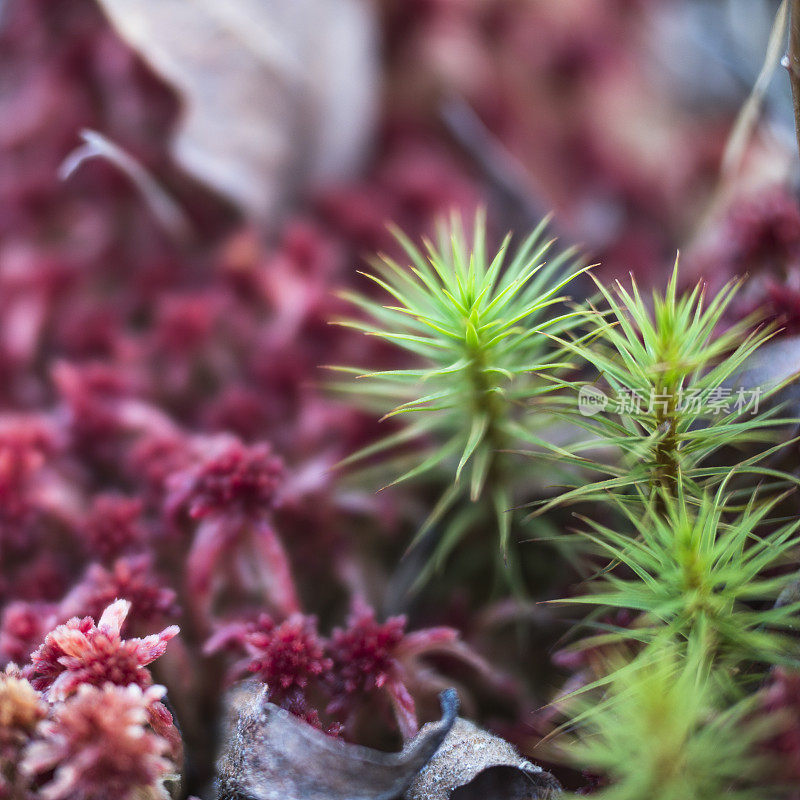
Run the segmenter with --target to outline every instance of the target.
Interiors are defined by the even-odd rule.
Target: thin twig
[[[535,185],[535,180],[520,161],[510,153],[486,126],[475,111],[463,98],[452,96],[443,102],[439,111],[444,126],[456,143],[472,160],[485,179],[520,216],[523,228],[531,225],[533,221],[537,222],[550,210],[544,189]]]
[[[789,49],[792,53],[792,40],[800,36],[797,26],[800,22],[800,17],[793,12],[800,6],[800,0],[782,0],[774,18],[763,63],[756,80],[734,123],[723,154],[719,179],[715,188],[688,235],[685,250],[692,252],[706,231],[728,205],[736,189],[736,182],[743,164],[748,144],[762,115],[762,107],[766,98],[768,89],[779,62],[791,72],[789,53],[779,60],[779,55],[786,39],[787,27],[791,26]],[[793,77],[792,84],[797,122],[800,136],[800,92]],[[800,63],[795,67],[795,74],[800,77]],[[800,50],[795,46],[795,52],[800,54]]]
[[[785,45],[788,13],[788,0],[783,0],[776,14],[771,30],[763,64],[746,102],[743,104],[728,140],[722,160],[722,171],[723,180],[734,176],[738,173],[744,158],[747,145],[762,115],[762,108],[765,97],[777,66],[781,63],[780,54]]]
[[[190,221],[179,205],[158,182],[138,161],[116,144],[100,133],[88,129],[80,132],[84,144],[69,154],[60,167],[59,176],[62,180],[68,179],[85,161],[95,158],[101,158],[114,165],[129,178],[140,193],[162,228],[178,243],[185,244],[194,238],[194,232]]]
[[[800,153],[800,0],[791,0],[788,52],[782,63],[788,69],[793,99],[796,130],[798,139],[798,149]]]

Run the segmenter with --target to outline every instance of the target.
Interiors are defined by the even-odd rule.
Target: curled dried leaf
[[[343,742],[328,736],[268,701],[265,686],[247,700],[239,697],[240,712],[218,764],[217,796],[219,800],[363,800],[392,800],[399,797],[436,752],[456,719],[458,700],[454,689],[447,690],[441,695],[442,719],[431,723],[399,753],[391,754]]]
[[[514,747],[506,741],[483,730],[466,720],[457,718],[437,753],[427,764],[406,792],[404,800],[548,800],[559,795],[561,786],[552,775],[520,756]],[[428,726],[424,726],[419,736],[425,735]]]

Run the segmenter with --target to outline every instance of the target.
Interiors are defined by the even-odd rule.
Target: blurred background
[[[185,257],[163,233],[185,234],[190,242],[217,242],[245,221],[274,241],[297,214],[312,217],[359,254],[384,243],[383,223],[389,218],[415,232],[443,208],[489,203],[497,229],[524,228],[548,210],[556,212],[558,229],[612,271],[661,272],[678,248],[693,251],[714,238],[725,214],[745,211],[751,201],[790,190],[794,176],[792,113],[786,71],[778,68],[769,82],[758,123],[721,187],[721,159],[731,126],[762,68],[778,2],[771,0],[358,0],[243,1],[234,3],[120,2],[113,0],[62,0],[56,3],[4,1],[2,8],[2,129],[0,133],[3,263],[19,248],[61,247],[66,260],[119,260],[114,248],[136,253],[139,268],[157,258]],[[94,130],[130,155],[175,201],[177,208],[151,203],[114,159],[102,158],[61,181],[58,168],[80,144],[83,129]]]
[[[524,234],[549,212],[562,243],[578,245],[605,277],[633,273],[642,284],[662,284],[680,249],[683,281],[704,277],[713,287],[746,272],[751,278],[730,313],[739,317],[761,306],[789,332],[800,332],[800,225],[797,146],[782,36],[772,35],[779,3],[769,0],[0,0],[0,499],[0,664],[25,659],[51,625],[90,607],[75,602],[74,587],[102,579],[106,601],[123,591],[139,592],[145,631],[179,617],[174,602],[193,604],[185,553],[195,551],[185,513],[177,535],[168,477],[186,466],[195,438],[222,434],[262,458],[270,445],[285,464],[287,478],[273,519],[294,566],[303,606],[327,630],[345,618],[351,597],[367,597],[380,613],[408,612],[413,625],[448,624],[522,682],[526,702],[483,694],[468,713],[504,720],[504,732],[517,743],[531,739],[529,710],[548,700],[561,681],[542,650],[556,639],[545,611],[504,602],[488,606],[482,585],[451,581],[412,603],[401,590],[408,582],[395,568],[430,497],[340,489],[331,467],[382,431],[376,420],[333,401],[322,386],[320,365],[395,363],[387,348],[328,322],[346,311],[334,290],[367,283],[356,272],[375,251],[397,252],[387,221],[417,240],[443,213],[485,206],[496,241],[509,229]],[[201,657],[202,644],[245,588],[234,580],[215,617],[185,619],[163,674],[195,758],[193,787],[208,779],[212,736],[202,729],[219,702],[222,667]],[[575,577],[564,565],[539,576],[539,597],[554,596]],[[429,692],[421,717],[437,714],[435,692]],[[758,80],[753,113],[741,113]],[[103,566],[77,584],[86,567],[99,560]],[[507,628],[522,617],[527,637]]]
[[[196,0],[5,0],[0,7],[0,403],[8,410],[44,408],[107,373],[102,391],[134,392],[193,429],[229,430],[248,439],[267,437],[298,459],[333,448],[347,452],[366,436],[362,423],[327,428],[317,384],[323,363],[358,363],[364,342],[327,324],[342,310],[333,289],[363,280],[355,273],[374,252],[396,248],[385,224],[392,221],[414,239],[429,231],[440,214],[485,205],[497,240],[509,229],[524,233],[549,211],[563,244],[577,244],[606,276],[632,272],[644,283],[661,280],[681,250],[683,280],[702,276],[714,285],[746,272],[752,276],[734,314],[762,305],[790,331],[800,326],[800,221],[796,201],[798,171],[789,80],[769,42],[779,3],[774,0],[392,0]],[[731,131],[762,70],[757,107],[731,147]]]

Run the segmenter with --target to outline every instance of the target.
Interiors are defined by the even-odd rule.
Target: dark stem
[[[655,479],[658,486],[667,491],[674,489],[678,479],[678,468],[677,451],[678,443],[676,433],[676,403],[673,386],[660,396],[667,398],[657,413],[658,427],[661,433],[661,438],[656,449],[656,464]]]
[[[498,473],[497,453],[507,446],[500,428],[500,423],[504,414],[504,402],[500,396],[491,391],[493,384],[488,380],[484,371],[485,363],[485,354],[480,345],[467,353],[471,361],[469,376],[473,394],[472,403],[476,413],[485,414],[488,420],[487,429],[485,439],[493,453],[484,487],[483,493],[489,492],[501,477]]]
[[[657,405],[656,416],[657,428],[660,434],[654,455],[655,464],[651,480],[651,487],[657,493],[654,499],[656,512],[661,515],[666,513],[665,499],[669,496],[674,496],[679,482],[679,463],[677,425],[679,412],[677,402],[679,385],[675,382],[668,382],[665,386],[659,388],[657,397],[665,399]]]
[[[484,441],[491,451],[491,459],[480,498],[492,497],[497,489],[509,484],[508,466],[502,452],[509,446],[501,426],[507,411],[506,403],[497,393],[492,391],[493,384],[487,377],[484,371],[486,356],[484,349],[480,346],[467,351],[471,362],[469,375],[473,396],[472,400],[475,412],[487,415],[488,423]],[[509,557],[508,552],[503,551],[503,563],[506,569],[505,582],[511,581],[512,587],[515,583],[508,570],[515,568]]]

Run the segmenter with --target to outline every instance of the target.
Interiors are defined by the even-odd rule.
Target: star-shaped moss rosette
[[[797,645],[793,632],[797,626],[800,603],[780,603],[777,599],[794,578],[785,571],[800,543],[800,520],[773,520],[782,495],[761,500],[755,491],[747,507],[739,514],[728,513],[724,486],[714,495],[705,495],[695,509],[679,483],[675,497],[663,492],[660,499],[642,500],[642,507],[633,509],[619,500],[615,507],[628,524],[617,528],[584,519],[588,529],[577,535],[595,563],[608,562],[586,583],[584,592],[561,602],[596,607],[600,615],[626,610],[631,616],[630,624],[619,626],[589,620],[600,632],[577,643],[576,649],[606,647],[625,642],[649,642],[666,636],[684,649],[694,636],[701,642],[705,657],[726,675],[726,685],[752,685],[769,665],[795,666],[797,662]]]
[[[525,414],[531,399],[553,389],[543,375],[565,368],[565,350],[554,339],[567,333],[576,320],[562,292],[577,273],[573,249],[547,258],[554,241],[545,239],[546,219],[509,255],[510,234],[492,258],[487,252],[485,218],[478,213],[470,241],[457,216],[439,226],[438,242],[425,241],[423,252],[398,230],[395,234],[411,264],[406,266],[385,255],[373,263],[374,273],[368,275],[390,299],[388,306],[364,295],[347,292],[343,296],[364,312],[364,318],[343,320],[339,322],[399,347],[410,364],[407,368],[373,371],[365,367],[336,367],[356,379],[336,386],[400,425],[393,433],[352,455],[345,464],[360,463],[379,455],[395,476],[389,486],[421,477],[439,479],[448,486],[418,533],[416,541],[451,511],[440,535],[434,561],[441,563],[479,519],[487,507],[494,518],[503,554],[508,552],[515,480],[503,450],[540,441],[538,434],[547,421]]]
[[[723,797],[733,800],[751,800],[779,796],[764,788],[770,777],[770,763],[759,749],[771,727],[779,726],[775,719],[754,718],[756,704],[751,696],[730,705],[725,702],[713,680],[709,680],[707,664],[698,648],[690,648],[689,656],[681,655],[665,641],[655,642],[626,666],[621,660],[609,688],[599,697],[595,694],[577,699],[573,706],[572,724],[579,722],[578,732],[567,747],[568,761],[600,777],[604,788],[596,795],[603,800],[680,800],[690,797],[700,800],[716,800]]]
[[[594,369],[593,383],[555,378],[563,392],[547,399],[550,406],[559,405],[564,416],[590,435],[568,446],[572,457],[550,447],[551,458],[561,464],[568,462],[599,477],[582,482],[544,506],[601,497],[608,492],[635,498],[636,490],[671,489],[680,475],[687,492],[698,498],[706,487],[713,491],[728,475],[733,464],[717,464],[720,454],[739,451],[737,470],[785,482],[786,478],[763,463],[783,445],[780,428],[798,421],[783,417],[780,406],[769,401],[784,384],[764,386],[738,385],[761,349],[777,331],[772,326],[760,325],[758,314],[729,326],[724,315],[742,282],[733,280],[710,298],[701,282],[684,294],[678,292],[678,268],[676,263],[665,292],[654,291],[649,299],[642,295],[633,277],[629,289],[618,282],[610,289],[593,275],[605,307],[590,306],[582,311],[581,337],[557,339],[578,363]],[[603,406],[586,408],[587,392]],[[538,459],[545,455],[539,448],[531,455]]]
[[[28,675],[34,688],[45,693],[46,698],[52,702],[64,700],[71,695],[83,684],[102,686],[107,683],[126,686],[136,685],[144,689],[152,684],[152,677],[145,667],[165,653],[168,643],[179,631],[178,626],[170,626],[160,633],[141,638],[122,639],[121,629],[131,605],[127,600],[117,600],[108,607],[97,622],[88,617],[82,619],[74,618],[57,627],[46,636],[44,642],[32,655]]]

